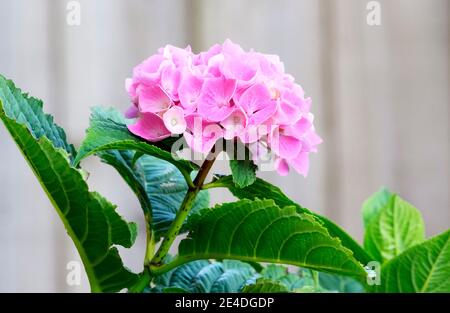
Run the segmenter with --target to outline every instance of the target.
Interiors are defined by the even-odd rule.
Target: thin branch
[[[167,254],[173,242],[179,233],[184,222],[193,206],[196,196],[202,188],[204,182],[214,162],[217,155],[214,148],[213,148],[206,158],[199,170],[197,175],[193,182],[193,186],[190,186],[181,205],[181,206],[177,213],[158,250],[151,261],[150,264],[154,266],[159,266]]]

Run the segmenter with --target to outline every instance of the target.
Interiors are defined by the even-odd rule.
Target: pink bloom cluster
[[[294,82],[294,78],[284,72],[284,67],[278,56],[264,54],[252,51],[246,52],[238,45],[226,40],[222,45],[216,44],[207,51],[195,55],[189,47],[183,49],[168,45],[134,68],[132,78],[126,80],[126,88],[133,103],[125,115],[129,118],[137,118],[134,124],[129,125],[129,131],[151,142],[159,141],[172,135],[183,135],[190,147],[195,151],[209,152],[219,138],[229,140],[235,138],[248,145],[255,160],[264,152],[269,151],[275,155],[275,166],[280,175],[286,175],[291,167],[306,177],[308,170],[308,154],[316,151],[316,146],[321,143],[321,139],[315,132],[313,124],[313,116],[310,112],[311,99],[305,97],[302,87]]]

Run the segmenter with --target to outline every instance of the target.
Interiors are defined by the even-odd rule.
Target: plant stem
[[[217,155],[213,148],[206,158],[199,170],[197,175],[193,182],[193,186],[189,186],[189,188],[182,203],[180,208],[177,213],[159,248],[150,263],[152,267],[159,266],[167,254],[173,242],[180,231],[182,226],[192,207],[197,195],[202,188],[204,182],[214,162]]]
[[[320,288],[319,277],[319,273],[316,271],[310,270],[313,279],[314,285],[315,290],[319,290]]]
[[[213,182],[215,181],[208,183],[203,185],[201,189],[204,190],[215,188],[227,187],[227,185],[221,182]]]
[[[145,267],[144,266],[144,270],[141,274],[138,280],[135,285],[129,288],[128,292],[133,293],[141,293],[145,288],[149,286],[151,279],[151,275],[149,270]]]
[[[146,249],[144,259],[144,266],[148,265],[150,262],[154,253],[155,243],[154,234],[152,230],[151,229],[151,219],[149,215],[151,215],[149,213],[145,213],[146,227]]]

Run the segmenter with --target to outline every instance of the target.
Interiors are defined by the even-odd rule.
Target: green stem
[[[188,258],[180,257],[181,256],[176,256],[175,258],[168,263],[155,265],[156,264],[149,264],[148,269],[149,267],[149,270],[153,276],[158,276],[163,274],[173,269],[190,261],[192,261]],[[196,258],[192,258],[192,260],[196,260]]]
[[[315,290],[319,290],[320,288],[319,277],[319,273],[316,271],[310,270],[311,274],[313,279],[314,285]]]
[[[133,293],[141,293],[145,288],[149,286],[151,280],[151,276],[152,277],[148,268],[144,267],[144,270],[136,283],[136,284],[129,288],[128,292]]]
[[[227,187],[226,185],[220,182],[213,182],[215,181],[208,183],[203,185],[201,189],[204,190],[215,188],[218,188]]]
[[[181,170],[181,173],[185,180],[189,188],[191,188],[195,187],[195,186],[193,182],[189,173],[184,170]]]
[[[214,162],[217,155],[213,149],[208,155],[206,159],[201,166],[197,175],[193,182],[193,186],[190,186],[182,203],[180,208],[177,213],[159,248],[150,263],[152,267],[159,266],[167,254],[173,242],[179,233],[184,222],[193,206],[196,196],[202,188],[204,182]]]
[[[150,215],[149,213],[145,213],[146,227],[146,249],[144,259],[144,266],[148,265],[153,257],[155,245],[154,235],[151,229],[151,220]]]

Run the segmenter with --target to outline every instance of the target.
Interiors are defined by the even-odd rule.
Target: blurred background
[[[278,185],[291,197],[301,204],[333,219],[361,241],[363,236],[360,208],[363,200],[383,185],[398,193],[422,211],[429,237],[450,227],[450,90],[450,2],[446,0],[401,0],[377,1],[381,8],[381,26],[367,24],[367,0],[326,1],[201,0],[195,1],[103,0],[80,0],[81,25],[71,27],[67,22],[67,0],[0,0],[0,73],[14,80],[19,87],[44,101],[45,108],[66,131],[71,142],[79,146],[89,122],[90,107],[96,105],[115,106],[124,111],[129,102],[124,87],[124,79],[130,76],[133,67],[167,43],[183,47],[190,44],[196,53],[228,38],[248,49],[280,55],[286,67],[312,98],[317,130],[324,140],[317,155],[312,155],[309,177],[305,178],[293,173],[285,179],[274,173],[261,173],[263,177]],[[84,275],[80,286],[69,286],[66,282],[67,262],[80,259],[49,201],[4,127],[0,126],[0,291],[78,292],[90,290]],[[90,172],[89,185],[119,206],[119,212],[144,229],[138,202],[115,171],[94,157],[82,164]],[[144,250],[144,238],[141,232],[134,248],[120,250],[127,266],[136,271],[141,270]],[[223,191],[213,193],[213,202],[232,200],[231,196]],[[229,171],[223,161],[215,166],[216,173]]]

